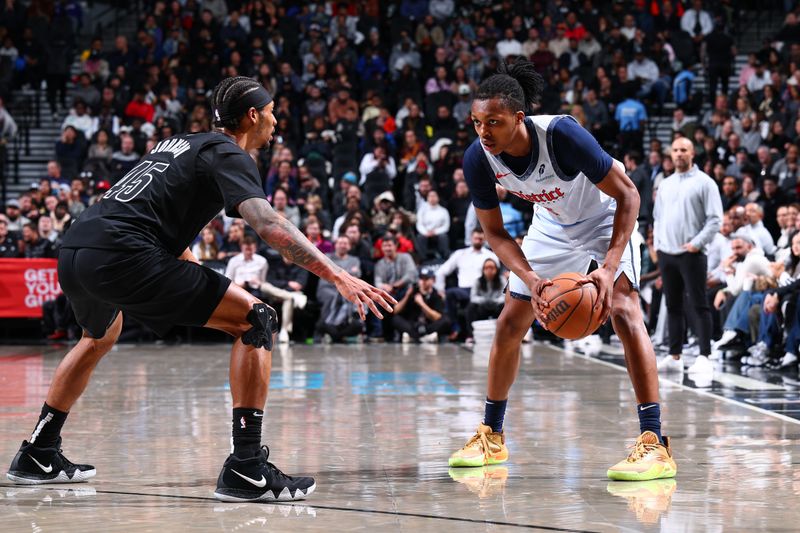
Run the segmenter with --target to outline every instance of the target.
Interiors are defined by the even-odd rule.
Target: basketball
[[[564,273],[552,278],[553,285],[546,287],[543,292],[543,297],[550,305],[546,317],[546,326],[549,331],[562,338],[570,340],[579,339],[591,334],[600,326],[601,310],[593,311],[598,296],[597,287],[592,283],[580,285],[577,281],[584,277],[577,273]]]

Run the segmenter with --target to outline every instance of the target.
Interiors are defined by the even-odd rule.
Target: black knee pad
[[[278,331],[278,319],[276,311],[271,307],[262,303],[256,303],[246,317],[248,321],[253,327],[248,330],[242,337],[242,342],[257,348],[265,348],[272,351],[273,345],[273,334]]]

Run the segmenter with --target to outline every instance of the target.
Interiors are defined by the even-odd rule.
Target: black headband
[[[264,87],[260,85],[247,91],[235,101],[229,103],[221,108],[215,110],[215,121],[220,122],[224,122],[233,119],[238,119],[252,107],[259,110],[266,106],[273,100],[270,94]]]

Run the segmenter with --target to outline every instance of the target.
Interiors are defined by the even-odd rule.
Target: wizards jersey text
[[[610,169],[613,160],[599,145],[596,140],[571,117],[566,115],[527,116],[524,120],[532,139],[532,154],[522,157],[513,157],[506,154],[492,155],[482,145],[477,138],[466,152],[464,162],[465,177],[471,191],[473,203],[477,208],[490,209],[498,205],[494,183],[499,183],[509,192],[534,204],[534,212],[537,217],[543,217],[562,225],[572,225],[588,219],[595,219],[614,212],[616,202],[594,185],[603,179]]]

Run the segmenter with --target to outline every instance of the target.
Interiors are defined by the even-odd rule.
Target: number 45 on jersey
[[[155,174],[163,174],[170,165],[169,163],[144,160],[130,171],[103,196],[103,199],[113,199],[123,202],[129,202],[138,196],[143,190],[149,186],[152,181]]]

